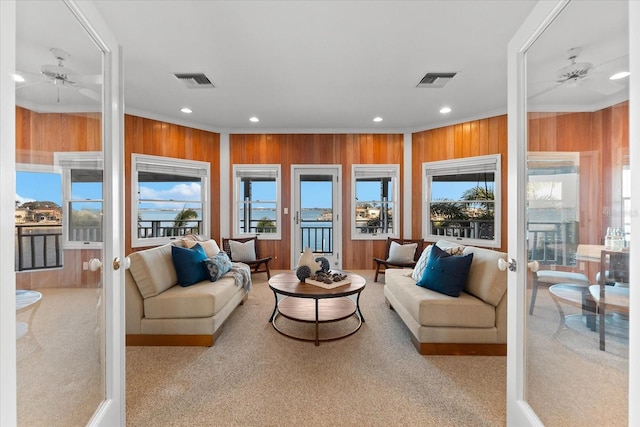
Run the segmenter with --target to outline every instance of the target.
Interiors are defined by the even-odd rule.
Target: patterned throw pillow
[[[221,278],[225,274],[232,269],[232,263],[229,257],[225,252],[221,251],[211,257],[207,258],[204,262],[209,272],[211,281],[214,282]]]
[[[392,241],[390,246],[388,259],[386,261],[390,263],[401,264],[408,264],[413,262],[415,254],[417,247],[417,243],[414,243],[401,245],[394,241]]]
[[[412,272],[411,277],[417,282],[422,278],[424,271],[428,261],[431,250],[434,245],[428,245],[423,251]],[[463,253],[464,247],[460,246],[442,249],[451,255],[462,255]]]
[[[239,241],[229,240],[230,247],[231,253],[231,259],[236,262],[251,262],[256,261],[255,250],[255,240],[250,240],[244,243]]]

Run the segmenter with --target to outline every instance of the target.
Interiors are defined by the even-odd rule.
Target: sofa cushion
[[[473,254],[458,256],[451,255],[437,246],[433,246],[429,258],[422,277],[417,283],[418,286],[424,287],[449,296],[458,297],[465,285],[467,277],[473,258]]]
[[[233,277],[224,277],[214,283],[208,279],[188,287],[174,286],[160,294],[144,300],[144,308],[145,318],[150,319],[199,318],[214,316],[231,300],[236,293],[243,292],[242,287],[236,285]]]
[[[232,266],[232,262],[231,261],[226,253],[222,251],[213,256],[210,257],[205,260],[205,264],[209,272],[210,277],[210,281],[214,282],[221,278],[224,274],[231,270]]]
[[[466,246],[463,252],[465,255],[472,253],[474,257],[467,280],[465,291],[496,307],[505,293],[507,288],[507,276],[506,271],[502,271],[498,269],[498,259],[502,258],[506,258],[506,254],[498,251],[470,246]]]
[[[251,262],[256,261],[255,246],[255,240],[249,240],[246,242],[242,242],[231,240],[229,240],[230,249],[231,253],[231,258],[236,262]]]
[[[143,298],[151,297],[163,292],[173,286],[177,283],[177,274],[172,259],[172,244],[165,245],[149,249],[142,251],[134,252],[129,255],[130,261],[130,266],[129,270]]]
[[[420,256],[412,272],[411,276],[416,282],[420,280],[423,276],[424,270],[429,259],[429,256],[433,245],[428,245],[423,251]],[[452,255],[462,255],[464,246],[455,246],[443,248],[442,246],[438,246],[443,250]]]
[[[399,270],[387,270],[385,278],[385,286],[388,290],[417,322],[422,326],[447,327],[491,328],[496,326],[495,307],[482,301],[478,298],[463,291],[457,298],[445,295],[429,289],[417,286],[411,276],[406,276]]]
[[[415,254],[417,247],[417,243],[403,244],[401,245],[394,241],[392,241],[390,245],[389,252],[389,256],[386,261],[390,263],[401,264],[409,264],[413,262]]]
[[[172,246],[172,261],[176,270],[177,276],[177,283],[181,286],[186,287],[203,280],[209,279],[209,273],[204,263],[207,258],[205,251],[199,244],[195,244],[192,248],[185,248]]]

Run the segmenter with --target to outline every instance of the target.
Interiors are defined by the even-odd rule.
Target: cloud
[[[139,186],[140,192],[140,199],[153,200],[163,200],[196,201],[201,200],[201,185],[198,183],[181,183],[167,189],[162,190],[158,190],[143,186]],[[167,205],[161,202],[160,202],[156,202],[157,206]]]
[[[28,202],[34,202],[35,200],[35,199],[23,197],[16,193],[15,198],[16,201],[21,205]]]

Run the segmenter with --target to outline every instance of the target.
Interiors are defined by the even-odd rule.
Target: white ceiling
[[[99,1],[94,3],[123,47],[125,70],[125,108],[127,113],[220,132],[410,132],[505,113],[507,96],[506,53],[509,40],[536,2],[532,1],[228,1]],[[63,48],[72,56],[63,64],[80,75],[95,74],[100,70],[100,56],[63,7],[50,1],[23,1],[18,3],[18,69],[36,76],[42,64],[56,64],[49,48]],[[550,81],[546,76],[567,63],[563,52],[581,42],[584,57],[597,65],[603,60],[579,40],[589,35],[584,43],[602,44],[603,37],[568,20],[559,32],[572,35],[565,41],[553,40],[540,49],[540,62],[546,62],[551,71],[537,70],[541,84]],[[18,90],[18,103],[45,111],[57,109],[67,100],[92,104],[89,100],[65,88],[60,102],[50,93],[46,104],[28,95],[33,85],[29,86]],[[203,72],[215,83],[215,89],[188,89],[171,74],[178,72]],[[428,89],[415,87],[426,72],[458,72],[444,88]],[[617,8],[607,1],[594,1],[600,7],[588,12],[600,19]],[[441,106],[451,106],[452,112],[445,116],[439,113]],[[539,104],[558,102],[546,95],[540,98]],[[185,105],[194,111],[189,116],[178,111]],[[249,123],[250,116],[260,117],[260,123]],[[374,116],[383,116],[383,122],[373,123]],[[50,91],[59,89],[47,83]]]

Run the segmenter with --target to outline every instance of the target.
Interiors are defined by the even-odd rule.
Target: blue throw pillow
[[[437,246],[433,244],[429,258],[422,277],[417,283],[417,285],[452,297],[458,297],[464,287],[473,258],[473,253],[462,256],[453,256],[441,249]]]
[[[226,273],[231,270],[232,266],[231,260],[228,256],[224,251],[220,251],[219,253],[208,258],[204,261],[206,267],[209,273],[209,277],[212,282],[216,281]]]
[[[185,287],[194,284],[203,280],[209,279],[209,272],[202,263],[207,257],[203,248],[198,243],[191,248],[185,248],[176,246],[172,246],[172,258],[177,275],[179,285]]]

